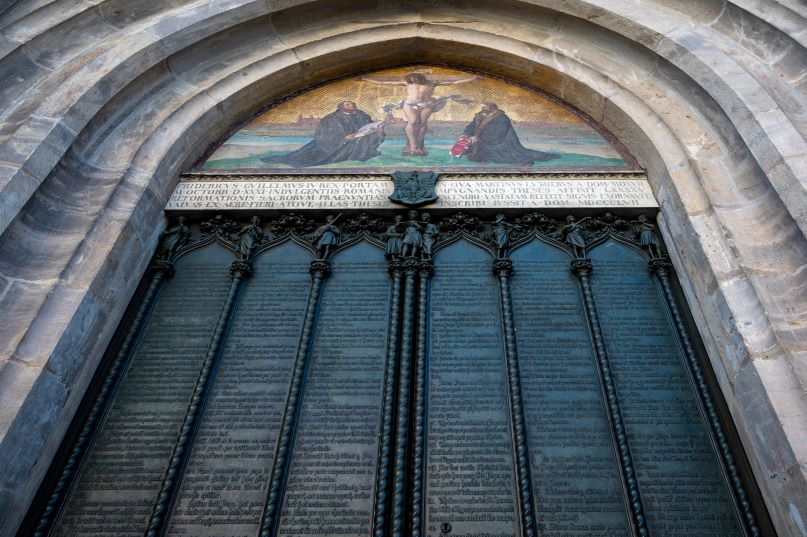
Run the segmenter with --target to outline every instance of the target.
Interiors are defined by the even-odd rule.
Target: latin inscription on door
[[[293,454],[285,501],[281,514],[279,535],[320,535],[324,525],[328,526],[328,535],[368,536],[372,521],[373,492],[384,373],[384,359],[388,311],[389,283],[382,251],[364,243],[334,257],[331,275],[325,285],[303,402],[298,434]]]
[[[431,315],[432,324],[428,411],[426,516],[427,534],[431,537],[438,537],[448,532],[455,537],[480,535],[517,536],[517,511],[505,358],[503,352],[498,300],[498,285],[492,274],[490,255],[463,240],[448,247],[436,256],[436,268],[432,286]]]
[[[401,523],[404,535],[421,528],[428,537],[514,537],[523,535],[530,507],[537,535],[559,537],[625,537],[638,534],[632,510],[639,502],[653,537],[744,536],[731,493],[680,350],[677,333],[644,255],[638,232],[588,240],[597,233],[616,233],[616,227],[649,226],[647,220],[626,221],[607,215],[578,220],[576,254],[589,256],[593,269],[588,280],[588,260],[572,261],[568,228],[574,220],[554,220],[544,215],[500,216],[492,224],[467,213],[430,221],[441,231],[433,252],[434,274],[427,283],[428,255],[416,237],[429,220],[419,213],[406,220],[346,213],[324,222],[298,214],[285,214],[271,225],[255,220],[248,226],[220,218],[192,225],[200,232],[174,262],[177,275],[166,281],[134,350],[129,371],[125,372],[51,536],[143,536],[149,520],[157,520],[154,535],[206,537],[309,536],[366,536]],[[195,436],[178,434],[205,356],[211,357],[210,390],[197,407]],[[175,444],[179,455],[170,463],[177,486],[160,488]],[[279,438],[289,440],[286,459],[275,462]],[[400,261],[402,235],[416,256]],[[612,431],[623,417],[628,442]],[[233,266],[234,254],[220,245],[228,243],[243,256]],[[616,456],[618,440],[634,460]],[[619,397],[605,406],[605,385]],[[411,419],[390,425],[390,417],[408,415]],[[635,469],[638,486],[623,477]],[[301,389],[290,391],[294,374]]]
[[[646,261],[629,248],[613,241],[591,252],[594,269],[592,284],[606,343],[614,372],[650,530],[653,535],[670,537],[729,536],[741,535],[727,488],[717,465],[717,461],[688,380],[657,290],[647,269]]]
[[[168,534],[198,537],[227,537],[256,534],[272,465],[277,434],[284,407],[310,285],[307,269],[311,255],[299,246],[288,243],[258,256],[253,275],[245,287],[200,428],[172,517]]]
[[[142,535],[193,389],[194,382],[206,350],[228,286],[228,267],[234,256],[219,247],[209,247],[185,256],[176,263],[176,274],[166,285],[116,399],[111,409],[56,534],[60,536],[84,535],[101,537],[131,535]]]
[[[569,268],[569,256],[536,240],[512,253],[514,272],[511,285],[529,446],[539,534],[557,537],[613,537],[627,534],[628,528],[618,471],[585,318],[578,295],[577,283]]]

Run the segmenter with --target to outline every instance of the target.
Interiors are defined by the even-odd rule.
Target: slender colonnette
[[[393,435],[395,394],[398,359],[398,342],[400,327],[401,284],[404,264],[399,261],[391,261],[389,265],[389,272],[392,279],[392,283],[386,351],[385,376],[383,396],[383,402],[374,505],[374,519],[373,533],[374,537],[384,537],[388,518],[389,499],[388,492],[392,460],[391,458]]]
[[[330,272],[330,263],[323,260],[314,260],[310,266],[312,284],[307,303],[304,320],[293,371],[275,454],[268,493],[261,518],[259,537],[272,537],[276,534],[289,465],[294,442],[303,393],[304,381],[310,357],[315,323],[320,300],[322,286],[325,279]]]
[[[414,309],[415,305],[415,282],[419,261],[414,258],[408,258],[403,261],[405,274],[404,288],[403,316],[401,338],[401,354],[399,372],[395,446],[393,475],[391,537],[399,537],[405,533],[405,518],[407,449],[407,444],[409,433],[410,382],[411,372]]]
[[[411,537],[418,537],[422,534],[423,524],[424,485],[425,475],[425,451],[426,437],[425,433],[428,357],[428,326],[430,281],[434,268],[432,260],[422,260],[419,266],[419,285],[417,323],[417,358],[415,374],[414,399],[414,411],[412,461],[411,503]]]
[[[242,260],[235,260],[230,267],[231,283],[200,370],[195,383],[190,401],[184,417],[183,422],[159,490],[157,499],[152,509],[144,537],[162,537],[167,529],[170,517],[190,455],[195,437],[205,409],[209,393],[214,382],[223,349],[233,318],[243,282],[251,274],[252,266],[250,262]]]
[[[512,310],[512,303],[509,282],[513,267],[512,261],[508,259],[497,259],[493,264],[492,269],[498,280],[499,284],[507,366],[510,405],[516,452],[517,481],[518,485],[523,536],[528,537],[536,537],[536,525],[526,432],[515,331]]]
[[[673,320],[674,328],[681,344],[685,357],[685,362],[690,374],[696,385],[699,397],[715,439],[718,445],[721,460],[729,479],[730,484],[737,503],[742,513],[743,523],[749,536],[758,537],[761,533],[749,499],[727,437],[721,423],[716,406],[712,397],[700,363],[673,291],[670,276],[671,263],[665,258],[654,258],[649,263],[650,272],[658,279]]]
[[[99,392],[77,438],[71,448],[70,453],[58,480],[38,521],[34,533],[34,537],[45,537],[49,535],[74,485],[101,424],[116,394],[123,376],[129,365],[156,303],[164,282],[173,276],[174,270],[172,263],[157,260],[151,267],[152,275],[146,291],[127,332],[123,342],[112,363],[105,377]]]
[[[619,464],[624,487],[627,492],[630,505],[631,519],[635,534],[639,537],[650,537],[634,467],[611,369],[594,301],[590,278],[592,267],[591,261],[587,259],[575,259],[571,264],[572,271],[578,278],[581,288],[589,330],[593,340],[599,375],[605,397],[612,433],[617,444]]]

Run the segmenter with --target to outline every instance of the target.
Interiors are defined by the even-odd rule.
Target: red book
[[[452,147],[449,152],[454,157],[458,158],[465,154],[468,150],[470,146],[470,137],[466,135],[461,135],[456,142]]]

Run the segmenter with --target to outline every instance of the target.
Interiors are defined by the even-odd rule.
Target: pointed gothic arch
[[[593,1],[569,5],[480,2],[473,13],[453,13],[442,6],[419,6],[417,18],[407,9],[358,2],[350,14],[327,2],[303,2],[272,8],[257,2],[146,7],[135,13],[108,1],[56,19],[34,4],[21,2],[6,9],[2,22],[9,38],[3,67],[22,75],[3,93],[5,148],[0,247],[4,331],[2,385],[15,387],[3,413],[2,478],[2,532],[17,526],[113,333],[112,319],[119,319],[165,223],[160,213],[180,171],[197,159],[210,141],[266,100],[348,73],[424,60],[482,70],[540,88],[571,103],[601,122],[631,149],[645,169],[662,208],[660,223],[718,377],[757,476],[778,476],[760,481],[779,532],[797,532],[806,508],[793,499],[805,497],[802,444],[803,336],[799,314],[805,272],[799,269],[806,254],[803,173],[798,164],[805,148],[797,62],[804,49],[792,31],[798,12],[779,5],[771,15],[729,3],[717,10],[708,5],[657,7],[658,12],[639,12],[625,2],[606,8]],[[763,40],[741,31],[744,22],[763,28]],[[78,27],[96,29],[88,40],[71,37]],[[356,11],[377,22],[353,24]],[[786,52],[771,56],[770,42]],[[53,41],[63,44],[56,54],[51,53]]]

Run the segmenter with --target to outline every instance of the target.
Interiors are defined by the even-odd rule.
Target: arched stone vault
[[[164,228],[162,209],[180,173],[231,126],[269,102],[317,83],[365,70],[417,62],[435,62],[479,70],[542,89],[578,107],[611,130],[640,159],[662,208],[661,226],[715,370],[779,534],[807,535],[807,193],[807,9],[795,0],[639,2],[635,0],[535,1],[224,1],[23,0],[0,5],[0,252],[0,535],[12,535],[25,512]]]

